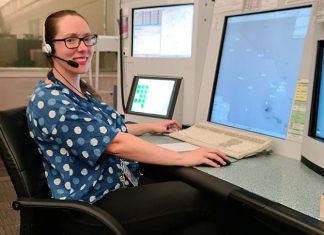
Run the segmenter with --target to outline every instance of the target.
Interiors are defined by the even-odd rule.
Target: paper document
[[[182,152],[194,150],[200,147],[184,142],[180,142],[178,143],[174,143],[162,144],[158,144],[158,146],[171,150],[178,152]]]

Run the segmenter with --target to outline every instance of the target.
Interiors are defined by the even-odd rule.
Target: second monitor
[[[133,9],[132,20],[132,57],[145,57],[168,58],[191,58],[193,24],[194,8],[194,4],[180,4],[178,5],[168,5],[137,8]]]
[[[137,123],[150,122],[155,122],[167,119],[175,119],[181,123],[182,121],[182,96],[183,96],[181,87],[182,77],[149,76],[145,75],[139,75],[134,77],[127,104],[125,116],[126,121],[139,122]]]

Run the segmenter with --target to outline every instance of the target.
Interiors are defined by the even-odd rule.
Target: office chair
[[[10,177],[17,195],[17,199],[12,204],[13,208],[20,211],[20,235],[48,234],[86,234],[95,233],[97,235],[105,229],[105,234],[114,234],[123,235],[127,233],[120,223],[107,212],[96,206],[81,202],[51,199],[41,160],[41,156],[35,143],[29,135],[25,111],[27,107],[22,107],[4,111],[0,111],[0,154]]]

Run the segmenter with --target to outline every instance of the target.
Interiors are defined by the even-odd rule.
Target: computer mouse
[[[213,159],[213,161],[222,167],[229,166],[231,163],[232,162],[228,159],[223,159],[226,163],[226,165],[224,165]]]
[[[221,163],[214,159],[210,159],[213,161],[221,167],[225,167],[230,165],[231,163],[232,162],[228,159],[223,159],[226,163],[226,165],[222,165]],[[207,164],[203,164],[200,166],[205,166],[212,167],[212,166]]]

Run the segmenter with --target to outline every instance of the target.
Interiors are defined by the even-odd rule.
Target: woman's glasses
[[[65,45],[68,49],[74,49],[79,47],[81,43],[82,40],[86,46],[92,46],[96,45],[97,41],[97,35],[88,35],[82,38],[72,37],[70,37],[62,39],[53,39],[52,42],[57,41],[64,41]]]

